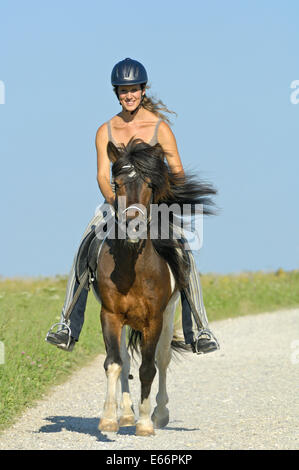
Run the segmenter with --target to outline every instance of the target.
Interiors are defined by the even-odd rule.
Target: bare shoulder
[[[177,145],[176,139],[170,127],[166,122],[162,121],[159,130],[158,137],[158,141],[162,147],[166,155],[167,162],[170,168],[173,173],[181,173],[183,170],[183,166],[180,157]]]
[[[158,139],[161,144],[167,142],[173,142],[175,141],[175,137],[173,132],[171,128],[167,122],[163,121],[162,120],[159,126],[158,137]]]
[[[101,140],[106,137],[107,137],[107,122],[105,122],[97,129],[96,136],[96,140],[97,142],[99,138]]]

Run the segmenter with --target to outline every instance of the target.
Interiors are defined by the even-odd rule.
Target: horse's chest
[[[99,269],[98,276],[100,295],[102,302],[109,311],[125,315],[127,320],[131,321],[136,317],[140,317],[154,311],[163,310],[166,306],[172,293],[172,287],[171,276],[167,264],[159,257],[155,253],[151,253],[150,260],[148,256],[141,256],[133,262],[128,258],[121,258],[116,262],[107,249],[102,256]]]
[[[156,277],[147,275],[141,278],[137,275],[132,285],[125,287],[125,283],[116,284],[112,282],[109,291],[105,290],[105,298],[103,299],[106,307],[111,311],[123,315],[124,321],[138,329],[141,324],[145,324],[149,318],[164,311],[171,295],[171,288],[169,280],[165,278],[164,282],[160,282]]]

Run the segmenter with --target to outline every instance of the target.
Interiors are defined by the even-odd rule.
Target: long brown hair
[[[154,97],[145,95],[142,102],[142,106],[146,109],[165,121],[169,124],[172,124],[168,117],[164,113],[174,114],[177,115],[177,113],[168,109],[166,105],[160,100],[155,98]],[[148,89],[151,87],[147,85],[145,88]]]
[[[171,125],[172,123],[168,117],[163,113],[175,114],[177,117],[177,113],[168,109],[167,107],[162,101],[151,96],[144,95],[141,105],[143,107],[147,110],[151,112],[164,121]],[[142,90],[151,88],[150,87],[150,86],[142,84],[141,87]],[[114,91],[117,97],[118,97],[118,95],[117,86],[114,86]]]

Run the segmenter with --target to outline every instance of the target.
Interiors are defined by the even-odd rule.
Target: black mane
[[[198,205],[201,205],[201,214],[208,215],[214,214],[213,208],[214,204],[212,198],[217,192],[215,188],[209,183],[199,180],[195,174],[186,173],[183,175],[172,173],[166,162],[166,154],[160,144],[152,146],[139,139],[131,139],[126,146],[115,147],[113,143],[109,141],[107,149],[110,159],[114,162],[112,168],[112,174],[114,178],[121,176],[129,176],[132,172],[132,166],[136,173],[133,179],[130,176],[130,181],[136,178],[141,178],[145,181],[149,179],[153,192],[153,204],[165,204],[169,207],[173,204],[178,204],[179,208],[183,208],[184,204],[189,204],[193,215],[198,209]],[[181,243],[174,238],[164,239],[160,236],[152,240],[153,245],[160,256],[164,258],[169,265],[175,277],[178,287],[181,288],[188,286],[189,270],[189,258]],[[174,219],[171,224],[170,231],[175,223]]]
[[[120,175],[129,175],[131,171],[129,165],[133,166],[138,176],[144,180],[148,178],[151,180],[151,184],[154,194],[154,202],[158,204],[163,203],[169,205],[176,203],[182,207],[185,203],[194,206],[201,203],[203,207],[203,214],[209,215],[214,213],[212,209],[214,203],[210,197],[218,193],[216,189],[209,183],[199,180],[195,174],[187,173],[183,175],[177,174],[173,174],[165,161],[166,155],[160,143],[152,146],[139,139],[131,139],[126,146],[117,147],[118,156],[112,167],[112,173],[114,178]],[[112,142],[108,142],[108,153],[111,148]]]

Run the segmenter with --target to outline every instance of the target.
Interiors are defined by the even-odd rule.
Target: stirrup
[[[66,346],[67,347],[62,349],[69,349],[69,348],[72,337],[71,336],[71,330],[69,326],[64,322],[60,322],[52,325],[48,332],[46,336],[45,341],[48,341],[48,337],[50,333],[52,333],[55,327],[59,326],[63,326],[64,327],[60,329],[67,329],[69,334],[68,335],[68,342]],[[58,331],[54,332],[57,333],[58,333]],[[59,347],[58,345],[57,347]]]
[[[206,328],[202,328],[204,329],[201,329],[195,339],[194,343],[194,347],[196,354],[201,355],[199,354],[204,354],[220,349],[219,343],[218,342],[216,338],[210,330]],[[210,341],[214,341],[216,346],[216,348],[215,349],[211,349],[211,351],[204,351],[198,350],[198,340],[200,340],[201,339],[207,339]]]

